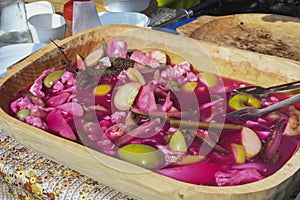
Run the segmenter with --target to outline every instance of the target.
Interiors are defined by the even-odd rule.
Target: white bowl
[[[149,25],[150,21],[150,20],[145,14],[134,12],[100,12],[102,13],[98,13],[100,19],[101,25],[106,26],[104,25],[115,24],[125,24],[134,25],[142,27],[146,27]]]
[[[150,0],[103,0],[105,9],[111,12],[140,12],[144,10],[149,6]]]

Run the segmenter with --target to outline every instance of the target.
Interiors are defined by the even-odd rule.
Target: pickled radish
[[[57,106],[57,108],[61,110],[71,114],[75,116],[82,116],[84,112],[83,108],[79,103],[73,102],[67,102],[69,103],[65,103],[61,105]]]
[[[59,110],[52,110],[47,116],[46,121],[48,126],[53,130],[59,133],[62,137],[67,138],[71,140],[76,140],[76,137],[72,129],[68,123]]]
[[[125,84],[118,88],[118,89],[114,97],[114,104],[117,109],[122,110],[129,110],[129,109],[133,103],[138,93],[141,86],[141,84],[137,82],[130,82],[126,84]]]
[[[86,69],[86,66],[81,56],[77,54],[76,55],[76,62],[77,68],[82,70]]]
[[[244,146],[239,144],[232,143],[231,145],[233,153],[234,158],[236,163],[239,164],[245,163],[246,159],[246,154]]]
[[[56,107],[60,105],[65,103],[70,98],[71,94],[69,93],[61,93],[61,94],[54,96],[47,100],[46,104],[49,106],[54,107]]]
[[[260,152],[262,147],[262,143],[260,139],[254,131],[249,128],[245,127],[243,127],[241,133],[242,139],[242,143],[245,149],[246,154],[246,158],[250,158],[255,156]]]

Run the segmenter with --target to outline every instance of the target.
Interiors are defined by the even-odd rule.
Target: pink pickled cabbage
[[[146,65],[152,68],[156,68],[160,67],[160,65],[159,61],[150,57],[149,57],[141,51],[137,50],[135,51],[131,54],[130,59],[133,60],[138,63],[144,65]]]
[[[31,86],[29,91],[34,95],[42,98],[43,96],[44,98],[45,94],[42,90],[43,86],[43,81],[46,76],[52,72],[56,70],[53,68],[48,70],[47,70],[42,73],[34,82],[32,86]]]
[[[111,115],[111,119],[113,123],[124,123],[125,121],[126,116],[126,112],[117,112],[119,111],[115,112]]]
[[[156,100],[155,101],[154,90],[154,86],[149,84],[142,86],[139,92],[135,102],[137,107],[141,109],[141,110],[148,111],[152,111],[157,109]]]
[[[25,121],[26,123],[41,129],[46,129],[44,130],[48,129],[48,127],[46,123],[39,117],[31,116],[27,116],[25,119]]]
[[[24,109],[28,109],[30,110],[34,108],[35,107],[36,107],[31,101],[28,97],[21,97],[17,99],[10,104],[10,107],[13,112],[16,113],[20,110]]]
[[[183,84],[189,82],[194,82],[198,81],[198,76],[193,72],[192,72],[190,64],[187,62],[185,61],[168,68],[167,69],[162,71],[161,73],[161,77],[167,80],[170,78],[174,81],[178,82],[177,83],[182,85]]]
[[[113,57],[126,58],[127,56],[127,43],[125,41],[121,40],[114,40],[110,42],[107,48],[107,54],[109,57]]]
[[[218,186],[231,186],[235,185],[244,184],[260,180],[264,178],[260,172],[256,169],[252,168],[247,168],[249,169],[236,170],[238,169],[231,170],[227,172],[223,172],[219,171],[215,173],[216,182]]]
[[[64,84],[62,82],[58,81],[52,86],[52,91],[55,93],[62,91],[64,88]]]

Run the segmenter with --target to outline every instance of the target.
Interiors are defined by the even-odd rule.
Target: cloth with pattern
[[[91,179],[81,174],[76,171],[59,164],[51,160],[45,158],[23,146],[12,138],[4,131],[0,129],[0,200],[12,200],[16,199],[23,200],[33,200],[37,199],[50,200],[87,200],[91,199],[100,200],[133,200],[133,198],[129,196]]]

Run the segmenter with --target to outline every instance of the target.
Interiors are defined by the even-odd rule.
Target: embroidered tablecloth
[[[0,193],[0,200],[12,200],[16,199],[25,200],[41,199],[46,200],[48,199],[53,200],[86,200],[91,199],[100,200],[104,199],[109,200],[133,200],[133,198],[126,195],[107,186],[93,180],[92,179],[73,170],[43,157],[27,148],[26,148],[9,136],[4,130],[0,129]]]

